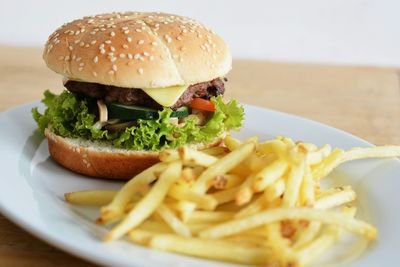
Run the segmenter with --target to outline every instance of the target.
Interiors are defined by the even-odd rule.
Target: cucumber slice
[[[181,107],[176,110],[177,111],[172,112],[171,117],[176,117],[180,118],[183,117],[187,117],[189,115],[189,111],[188,107],[184,106]]]
[[[145,107],[133,105],[125,105],[118,103],[107,103],[108,110],[108,114],[110,119],[115,118],[126,120],[133,120],[140,119],[151,120],[158,119],[158,110],[153,109]],[[184,117],[189,115],[189,111],[187,107],[181,107],[172,113],[170,117]]]

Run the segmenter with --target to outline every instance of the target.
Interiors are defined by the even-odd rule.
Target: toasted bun
[[[126,12],[127,13],[114,13],[82,18],[63,25],[50,36],[45,46],[43,57],[49,68],[71,80],[77,80],[129,88],[146,88],[165,87],[177,85],[188,85],[211,80],[215,78],[224,76],[231,68],[232,59],[228,47],[220,37],[194,20],[184,17],[161,13]]]
[[[78,173],[94,177],[117,179],[130,179],[137,174],[156,163],[159,162],[159,153],[151,151],[133,151],[114,148],[110,146],[95,142],[81,139],[64,138],[55,134],[46,128],[45,135],[48,140],[49,151],[52,158],[57,162],[66,168]],[[194,146],[198,149],[205,149],[210,147],[217,146],[222,142],[222,137],[216,138],[213,142],[206,144],[201,144]]]

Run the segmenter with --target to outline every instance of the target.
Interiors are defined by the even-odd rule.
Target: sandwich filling
[[[227,131],[240,129],[244,115],[244,109],[234,100],[225,103],[222,98],[225,89],[223,79],[215,79],[210,81],[188,86],[179,86],[171,88],[156,88],[149,89],[123,88],[93,83],[74,81],[66,81],[65,86],[68,90],[56,95],[46,90],[42,101],[47,108],[41,114],[37,107],[32,110],[33,116],[42,132],[48,128],[56,134],[64,137],[85,139],[109,143],[118,148],[133,150],[146,150],[157,151],[168,148],[175,148],[181,145],[188,144],[206,143],[210,142]]]

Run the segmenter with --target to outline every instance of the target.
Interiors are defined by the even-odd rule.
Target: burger
[[[58,96],[46,90],[42,101],[47,108],[40,112],[37,107],[32,110],[33,117],[48,140],[49,153],[54,160],[63,166],[75,172],[90,176],[107,178],[128,179],[157,162],[160,151],[186,145],[201,149],[219,145],[229,130],[237,130],[241,127],[244,114],[243,108],[234,100],[225,103],[222,97],[225,90],[226,75],[231,68],[232,59],[229,48],[217,34],[192,19],[180,16],[162,13],[125,12],[105,14],[81,18],[63,25],[50,35],[43,52],[43,58],[49,68],[63,76],[63,85],[66,89]]]

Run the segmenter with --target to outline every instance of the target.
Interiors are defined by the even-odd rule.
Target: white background
[[[400,1],[392,0],[270,0],[263,1],[247,0],[243,1],[213,0],[138,0],[65,0],[61,1],[53,0],[30,1],[26,0],[0,0],[0,44],[40,46],[46,41],[48,35],[64,22],[83,16],[102,12],[130,10],[171,12],[195,18],[216,31],[230,44],[234,58],[244,58],[263,59],[279,61],[351,64],[391,66],[400,66]]]

